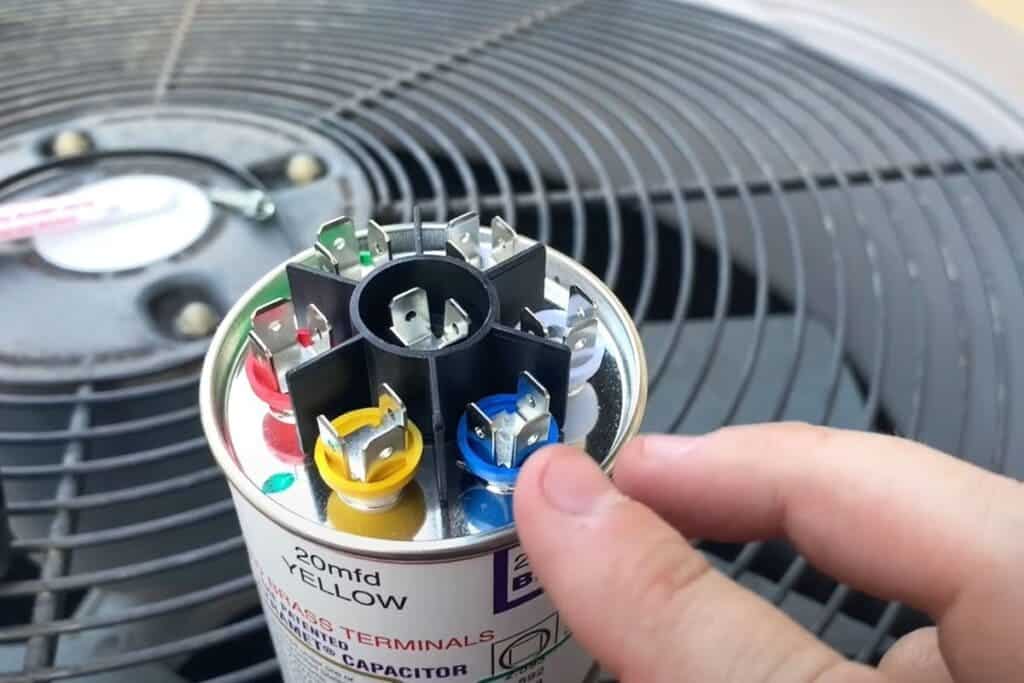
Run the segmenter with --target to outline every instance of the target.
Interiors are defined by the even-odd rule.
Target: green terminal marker
[[[270,494],[280,493],[291,487],[295,480],[295,475],[291,473],[277,473],[270,476],[264,483],[262,487],[263,493]]]

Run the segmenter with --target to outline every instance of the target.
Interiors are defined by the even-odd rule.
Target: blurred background
[[[12,0],[0,8],[0,385],[0,681],[279,681],[225,482],[206,450],[196,410],[197,374],[207,340],[227,307],[261,274],[310,243],[316,224],[341,213],[382,223],[409,220],[416,204],[430,221],[477,209],[487,221],[496,214],[584,263],[615,289],[642,328],[652,376],[647,430],[696,432],[731,423],[793,419],[907,435],[1011,476],[1024,477],[1024,424],[1020,420],[1024,374],[1024,178],[1023,9],[1013,0],[917,2],[776,0],[578,0],[563,2],[273,2],[269,0],[97,0],[42,3]],[[816,571],[782,541],[733,545],[700,544],[721,570],[773,601],[846,656],[875,663],[897,637],[927,621],[907,608],[859,593]]]

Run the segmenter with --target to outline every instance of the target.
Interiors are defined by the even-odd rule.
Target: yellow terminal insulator
[[[314,459],[322,480],[346,503],[364,509],[382,509],[392,507],[398,500],[403,489],[414,478],[423,453],[423,435],[415,424],[404,417],[404,405],[385,384],[382,388],[380,405],[351,411],[329,421],[321,420],[321,435],[315,444]]]

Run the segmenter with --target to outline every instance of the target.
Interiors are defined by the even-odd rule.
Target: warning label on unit
[[[447,562],[404,564],[370,560],[312,544],[282,529],[237,496],[237,511],[247,539],[251,563],[286,682],[339,681],[345,682],[446,680],[463,682],[506,681],[513,683],[574,683],[583,681],[594,662],[575,643],[530,569],[528,559],[518,546],[489,554]]]

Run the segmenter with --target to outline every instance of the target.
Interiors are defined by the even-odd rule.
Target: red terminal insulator
[[[270,409],[280,413],[289,412],[293,409],[291,399],[287,392],[281,391],[274,369],[269,363],[263,360],[250,351],[245,358],[245,370],[247,378],[253,391],[260,400],[267,404]]]
[[[314,342],[312,332],[308,327],[299,327],[296,332],[296,342],[304,348],[308,348],[312,346]]]

